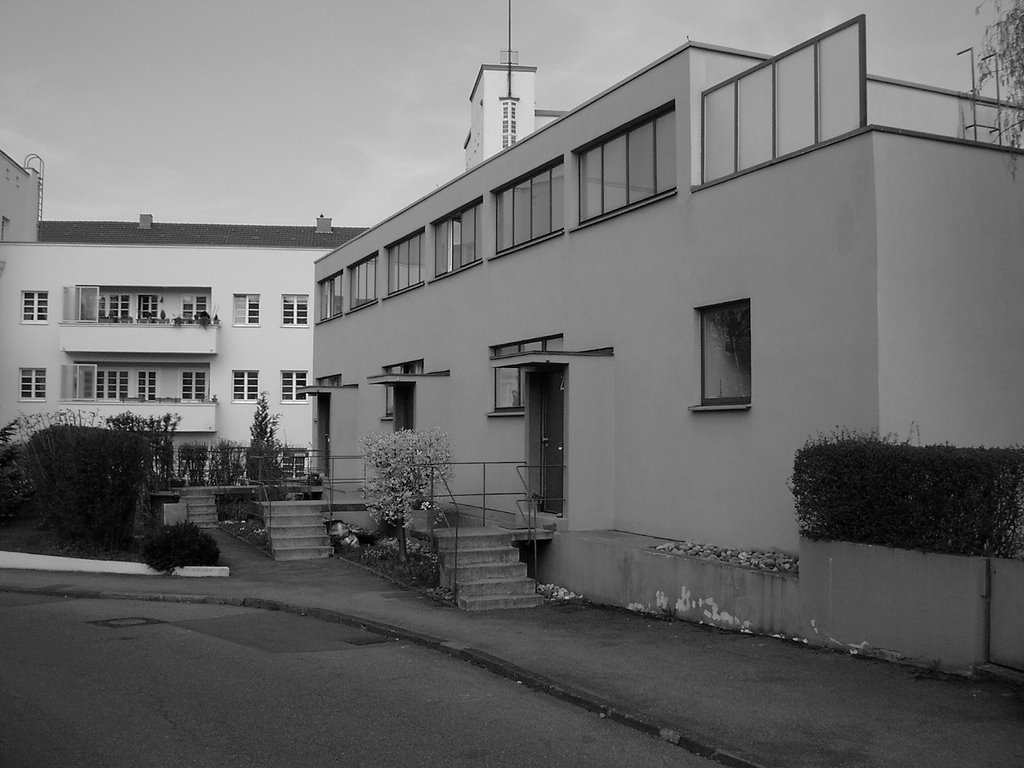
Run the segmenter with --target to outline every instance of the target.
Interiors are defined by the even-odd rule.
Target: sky
[[[44,220],[135,220],[145,212],[164,222],[311,225],[319,214],[332,217],[335,226],[370,226],[443,184],[464,170],[463,142],[469,128],[469,92],[481,63],[498,63],[499,51],[507,47],[507,0],[0,0],[4,33],[0,53],[0,149],[19,162],[34,152],[45,161]],[[970,45],[979,50],[985,26],[993,19],[991,0],[976,14],[977,0],[512,0],[512,43],[521,64],[537,66],[537,108],[571,109],[689,40],[773,55],[861,13],[866,14],[868,73],[964,91],[972,87],[969,57],[955,54]]]

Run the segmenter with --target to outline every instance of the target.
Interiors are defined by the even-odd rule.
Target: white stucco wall
[[[43,412],[72,407],[87,411],[131,410],[131,405],[61,401],[61,366],[74,362],[105,363],[127,368],[142,362],[162,372],[191,364],[209,365],[209,391],[219,399],[215,409],[216,432],[181,433],[182,438],[208,441],[223,438],[247,444],[254,403],[232,403],[233,370],[259,370],[259,389],[267,391],[271,412],[280,414],[279,439],[293,446],[309,446],[312,432],[309,401],[283,402],[281,398],[281,370],[311,370],[312,328],[282,325],[282,294],[309,294],[312,319],[313,261],[320,251],[277,248],[67,245],[36,243],[0,245],[0,260],[7,262],[0,281],[0,419],[4,424],[22,412]],[[210,289],[210,314],[220,315],[220,329],[179,328],[164,332],[216,334],[216,354],[182,354],[177,344],[157,348],[148,353],[67,353],[61,350],[64,287],[76,285],[119,286],[130,292],[135,288],[163,289],[168,295],[168,318],[181,309],[172,299],[186,287]],[[232,326],[233,294],[256,293],[261,295],[260,325],[250,327]],[[21,293],[27,290],[49,292],[49,320],[43,324],[21,323]],[[19,368],[47,368],[46,401],[20,400]],[[128,336],[151,330],[145,326],[101,329],[111,336],[124,329],[127,348]],[[172,375],[171,385],[157,394],[173,396],[176,382]],[[166,403],[160,413],[176,410],[174,403]],[[130,394],[134,395],[135,381],[131,381]]]
[[[38,216],[38,176],[35,171],[26,170],[0,150],[0,216],[7,220],[5,224],[2,239],[9,242],[31,242],[36,240],[36,227]]]

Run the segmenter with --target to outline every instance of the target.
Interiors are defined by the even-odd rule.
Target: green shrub
[[[917,446],[873,434],[843,431],[809,440],[796,454],[791,486],[795,498],[800,534],[809,538],[885,545],[941,553],[1014,557],[1024,550],[1024,451],[1020,448],[962,448],[946,445]]]
[[[128,411],[106,418],[105,424],[110,430],[139,434],[145,437],[149,444],[151,458],[149,482],[152,489],[166,490],[174,485],[174,458],[173,437],[181,419],[180,415],[169,413],[156,417],[143,417]]]
[[[20,460],[21,446],[14,441],[14,435],[16,428],[16,422],[12,422],[0,429],[0,519],[16,514],[23,504],[29,497],[31,488],[25,475]]]
[[[160,530],[145,541],[142,548],[143,560],[151,567],[158,571],[169,572],[177,567],[188,566],[212,566],[217,564],[219,557],[219,548],[212,537],[189,520],[171,525],[166,525]]]
[[[204,443],[183,443],[178,447],[177,456],[177,474],[184,479],[188,486],[200,486],[205,485],[207,477],[207,467],[210,457],[210,447]]]
[[[64,543],[87,546],[109,551],[124,551],[132,545],[136,511],[145,504],[151,456],[149,443],[144,435],[92,427],[57,424],[34,433],[25,445],[23,466],[33,486],[35,507]]]

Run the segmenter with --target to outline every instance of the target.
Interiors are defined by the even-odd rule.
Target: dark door
[[[565,368],[534,371],[528,377],[530,391],[531,417],[531,430],[530,463],[535,466],[531,472],[536,478],[533,490],[539,497],[539,511],[560,514],[564,511],[564,466],[566,462],[564,441],[565,385]]]
[[[315,395],[317,403],[317,423],[318,437],[317,446],[319,455],[318,470],[326,477],[330,477],[330,428],[331,410],[330,406],[331,396],[328,392]]]
[[[414,403],[415,383],[402,383],[393,385],[394,393],[394,431],[414,429]]]

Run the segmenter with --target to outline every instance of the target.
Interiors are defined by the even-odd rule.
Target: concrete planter
[[[811,643],[841,648],[857,653],[958,672],[967,672],[987,660],[987,598],[988,558],[956,556],[845,542],[823,542],[800,539],[801,596],[804,614],[809,626],[808,638]]]

